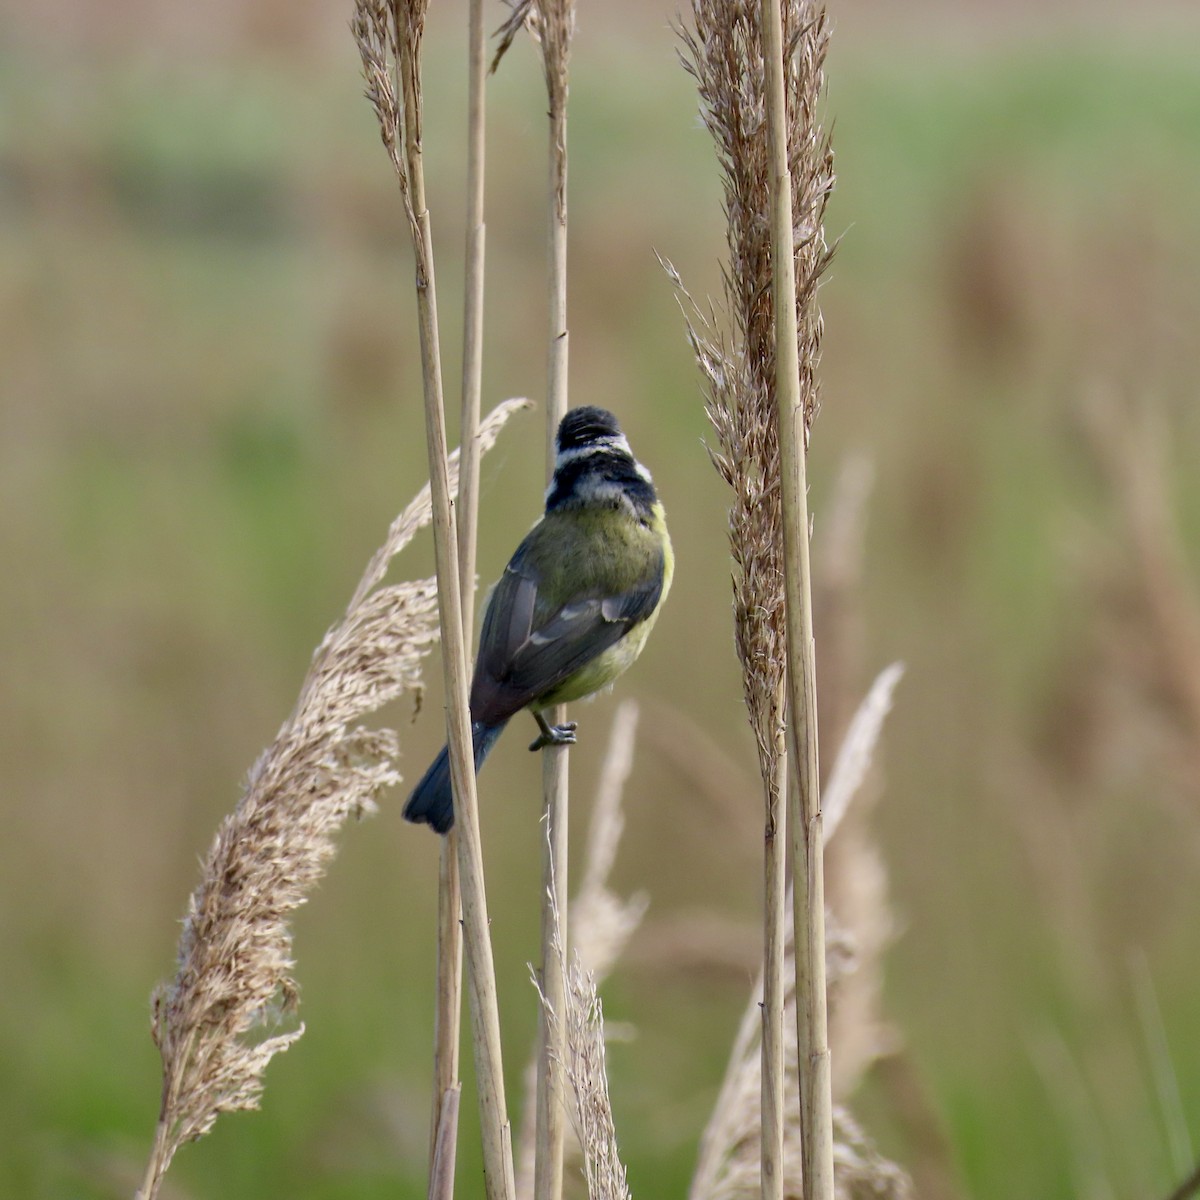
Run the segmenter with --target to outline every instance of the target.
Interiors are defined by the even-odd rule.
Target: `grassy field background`
[[[1200,95],[1195,28],[1182,17],[1131,27],[1066,15],[1033,37],[1017,15],[1002,29],[922,8],[902,27],[868,4],[839,13],[829,73],[839,179],[827,229],[844,237],[825,290],[824,404],[810,455],[817,544],[840,470],[855,455],[873,463],[854,690],[895,658],[908,664],[882,754],[887,783],[875,819],[898,935],[886,961],[885,1007],[907,1064],[907,1091],[872,1073],[854,1104],[867,1128],[933,1197],[1165,1196],[1200,1145],[1200,1024],[1196,1023],[1200,731],[1186,700],[1197,623],[1200,267]],[[148,993],[170,970],[179,921],[203,851],[245,772],[289,710],[312,649],[341,608],[388,522],[424,480],[419,376],[405,231],[347,33],[289,41],[265,21],[182,54],[180,41],[13,27],[0,56],[0,740],[6,815],[0,867],[0,1195],[41,1198],[128,1196],[140,1176],[158,1104],[158,1061],[148,1034]],[[675,301],[652,250],[673,259],[695,295],[717,294],[723,234],[715,166],[666,18],[581,18],[572,81],[572,401],[617,409],[667,502],[679,563],[674,593],[651,646],[620,692],[642,700],[643,728],[617,882],[651,893],[650,917],[605,993],[608,1016],[636,1033],[609,1054],[616,1117],[635,1195],[681,1197],[755,966],[760,821],[730,628],[723,491],[702,446],[707,424]],[[224,1118],[210,1139],[183,1151],[169,1179],[175,1196],[423,1196],[437,846],[399,818],[399,797],[355,829],[297,927],[306,1037],[269,1069],[263,1112]],[[486,402],[543,391],[543,91],[533,54],[518,47],[490,94]],[[483,776],[483,820],[508,1069],[515,1089],[536,1017],[525,964],[536,956],[537,769],[515,734]],[[449,382],[455,389],[462,232],[460,18],[456,6],[431,22],[427,144]],[[540,414],[517,419],[484,465],[481,576],[490,581],[538,510],[543,482]],[[396,712],[410,778],[442,742],[437,668],[419,718]],[[585,808],[615,701],[583,708],[573,790]],[[1136,515],[1147,488],[1171,513],[1164,583]],[[467,1096],[460,1161],[466,1195],[479,1171]],[[1098,446],[1146,469],[1142,491],[1124,489]],[[429,573],[432,547],[422,542],[399,563],[407,574]],[[724,801],[682,765],[704,757]],[[1161,460],[1146,456],[1144,428],[1157,429]]]

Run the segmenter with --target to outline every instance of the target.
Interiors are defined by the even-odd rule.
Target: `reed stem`
[[[541,1009],[537,1095],[534,1200],[559,1200],[562,1194],[565,1127],[562,1068],[566,1058],[563,1022],[550,1020],[548,1014],[564,1012],[564,965],[566,954],[568,910],[568,837],[569,817],[568,748],[560,745],[543,750],[543,788],[545,831],[542,884],[541,941],[541,985],[544,1001]],[[572,0],[538,0],[549,110],[547,242],[548,273],[547,388],[546,409],[547,477],[554,472],[556,428],[568,409],[567,236],[567,63],[573,7]],[[566,722],[566,706],[558,705],[547,716],[552,725]]]
[[[165,1118],[160,1118],[156,1126],[154,1143],[142,1185],[135,1194],[135,1200],[156,1200],[161,1182],[166,1170],[165,1152],[167,1144],[168,1126]]]
[[[784,1151],[785,1135],[785,1106],[784,965],[786,954],[786,840],[789,764],[783,728],[779,728],[776,739],[775,774],[767,786],[764,843],[764,937],[761,1060],[761,1134],[760,1163],[762,1200],[783,1200],[785,1175]],[[776,708],[783,710],[782,695]]]
[[[431,1162],[428,1200],[453,1200],[455,1179],[457,1119],[462,1085],[456,1082],[444,1094],[439,1105],[439,1114],[435,1127],[438,1133]]]
[[[453,828],[441,841],[438,883],[438,938],[437,947],[434,1069],[433,1074],[433,1107],[430,1132],[430,1199],[435,1195],[434,1179],[439,1172],[439,1160],[445,1161],[440,1148],[448,1141],[453,1144],[457,1127],[458,1105],[449,1110],[443,1102],[447,1092],[459,1086],[462,982],[462,923],[458,860],[458,830]],[[454,1129],[443,1128],[446,1119],[454,1121]]]
[[[465,646],[472,646],[479,490],[479,447],[477,441],[481,405],[486,225],[484,221],[486,93],[487,60],[483,0],[469,0],[467,195],[460,446],[460,471],[458,501],[459,537],[458,541],[459,575],[463,585],[462,616]]]
[[[464,647],[472,645],[479,489],[479,448],[477,440],[481,395],[485,228],[484,203],[486,40],[481,0],[470,0],[468,43],[468,105],[467,198],[459,490],[458,495],[458,558]],[[458,868],[458,831],[453,829],[441,843],[439,870],[437,987],[433,1097],[430,1145],[430,1200],[443,1188],[453,1195],[454,1145],[457,1134],[462,977],[461,895]],[[455,1102],[449,1105],[444,1101],[453,1091]]]
[[[424,386],[425,418],[433,513],[433,525],[453,793],[463,917],[487,1200],[514,1200],[511,1136],[504,1090],[498,1005],[485,891],[468,702],[469,664],[465,647],[455,522],[448,481],[445,421],[430,218],[426,206],[420,131],[419,64],[415,53],[400,51],[400,71],[404,100],[404,149],[415,260],[418,317]]]
[[[772,273],[783,518],[790,748],[792,761],[791,810],[796,980],[803,1173],[806,1200],[832,1200],[834,1192],[831,1078],[826,987],[822,813],[820,799],[806,466],[807,439],[796,324],[795,241],[789,159],[781,1],[762,0],[761,16],[766,88],[766,108],[771,159]]]

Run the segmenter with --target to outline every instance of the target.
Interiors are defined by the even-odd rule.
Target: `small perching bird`
[[[524,707],[530,709],[541,731],[530,750],[575,742],[575,724],[549,725],[542,710],[590,695],[615,681],[640,654],[673,578],[673,554],[664,515],[649,472],[634,457],[614,415],[599,407],[571,409],[562,419],[556,437],[557,458],[543,516],[519,545],[486,603],[470,698],[474,758],[477,771],[511,718]],[[409,822],[427,823],[444,835],[455,823],[448,751],[443,748],[414,790],[402,813]]]

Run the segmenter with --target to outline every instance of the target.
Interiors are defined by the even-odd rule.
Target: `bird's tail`
[[[454,813],[448,748],[444,747],[413,791],[403,810],[403,818],[414,823],[427,823],[439,834],[446,834],[454,825]],[[471,725],[475,767],[477,772],[508,722],[490,726],[476,722]]]

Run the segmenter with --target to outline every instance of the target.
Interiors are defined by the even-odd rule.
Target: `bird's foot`
[[[568,722],[558,725],[551,725],[539,714],[534,714],[541,731],[540,735],[529,746],[530,751],[535,752],[549,746],[563,746],[577,743],[577,722]]]

